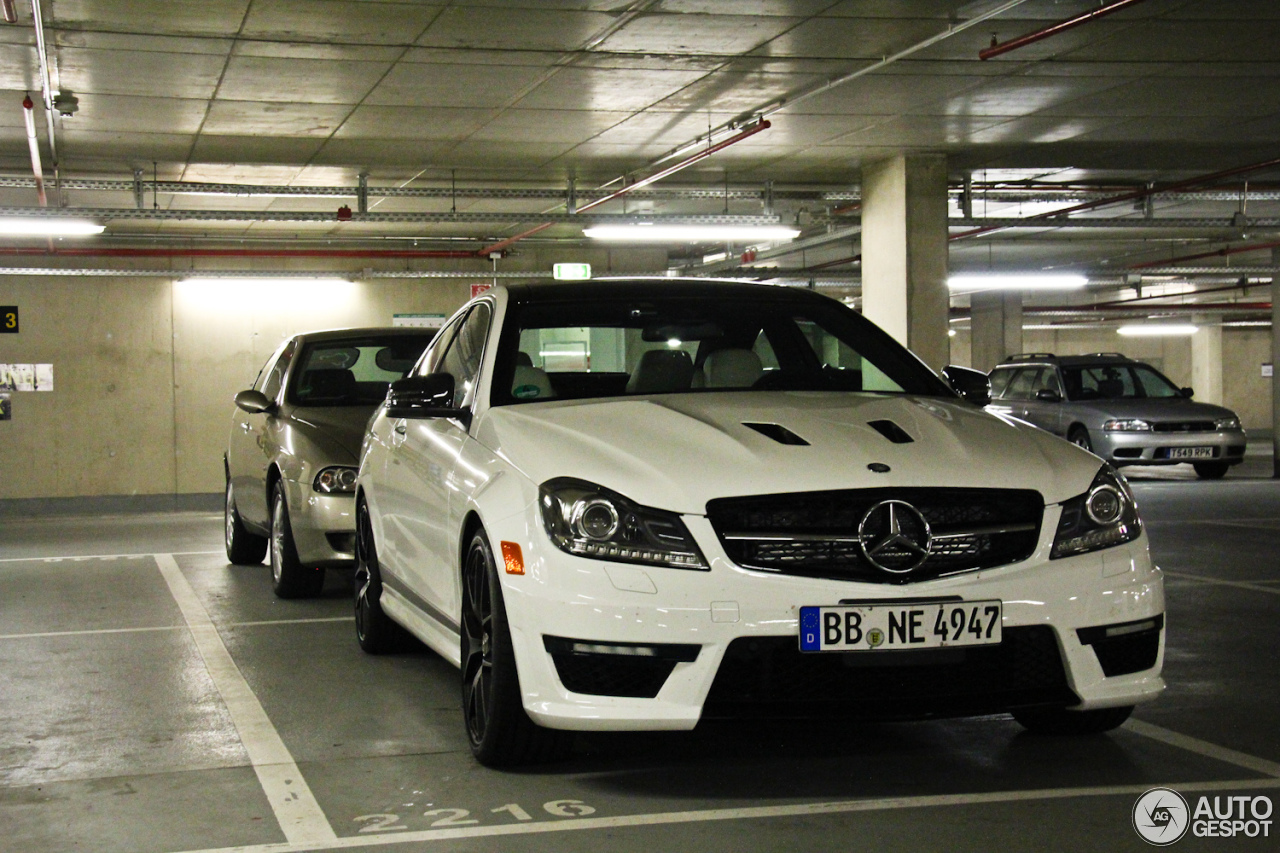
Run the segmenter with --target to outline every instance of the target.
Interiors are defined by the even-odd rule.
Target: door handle
[[[406,425],[402,422],[394,425],[393,430],[398,435],[405,436],[407,429]]]

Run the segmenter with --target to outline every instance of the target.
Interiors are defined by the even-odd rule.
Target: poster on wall
[[[9,391],[29,392],[34,391],[53,391],[53,364],[0,364],[0,392]]]
[[[12,414],[11,395],[8,393],[0,393],[0,421],[6,421],[11,420]]]
[[[438,329],[442,328],[446,319],[446,315],[433,313],[399,313],[392,316],[392,327],[408,327]]]

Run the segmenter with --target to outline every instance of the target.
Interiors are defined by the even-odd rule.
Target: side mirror
[[[274,409],[275,404],[259,391],[250,389],[237,393],[234,399],[235,405],[243,411],[253,414],[269,412]]]
[[[1192,387],[1184,387],[1180,389],[1180,393],[1182,397],[1189,399],[1193,397],[1194,392]]]
[[[990,384],[989,376],[981,371],[955,365],[949,365],[942,369],[942,375],[953,390],[968,402],[980,407],[988,405],[991,401]]]
[[[1038,401],[1052,403],[1058,403],[1062,402],[1063,397],[1057,390],[1046,388],[1042,388],[1037,391],[1034,398]]]
[[[453,402],[455,387],[454,377],[450,374],[439,373],[423,376],[408,377],[392,382],[389,387],[386,412],[389,417],[402,418],[456,418],[467,420],[469,416],[468,410],[455,408]]]

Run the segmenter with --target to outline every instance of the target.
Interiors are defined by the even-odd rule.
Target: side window
[[[1027,367],[1018,369],[1015,376],[1010,382],[1003,399],[1024,401],[1032,398],[1037,379],[1041,369],[1036,367]]]
[[[444,354],[465,317],[460,317],[452,323],[446,326],[439,331],[425,352],[417,367],[412,373],[416,376],[424,376],[436,372],[436,368]]]
[[[267,374],[265,382],[261,390],[268,399],[273,401],[277,400],[286,374],[296,349],[296,341],[290,341],[281,353],[275,364]]]
[[[1008,387],[1014,372],[1014,369],[1004,368],[997,368],[990,373],[991,393],[993,399],[1001,399]]]
[[[455,379],[454,406],[461,407],[469,403],[474,397],[474,390],[490,322],[490,309],[487,303],[480,302],[467,316],[460,326],[454,340],[445,352],[435,372],[448,373]]]
[[[1031,391],[1032,398],[1041,390],[1051,390],[1056,392],[1061,396],[1062,390],[1058,381],[1056,370],[1051,367],[1046,367],[1041,370]]]

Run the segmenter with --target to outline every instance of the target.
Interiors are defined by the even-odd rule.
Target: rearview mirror
[[[1180,393],[1182,397],[1189,399],[1193,397],[1194,392],[1192,387],[1184,387],[1180,389]]]
[[[236,393],[234,400],[236,406],[246,412],[253,414],[268,412],[274,408],[274,403],[259,391],[250,389]]]
[[[942,374],[952,389],[968,402],[980,407],[991,403],[990,382],[988,375],[980,371],[955,365],[949,365],[942,369]]]
[[[408,377],[392,382],[389,386],[386,411],[389,417],[402,418],[456,418],[468,420],[469,410],[453,407],[455,385],[454,377],[446,372],[423,376]]]

